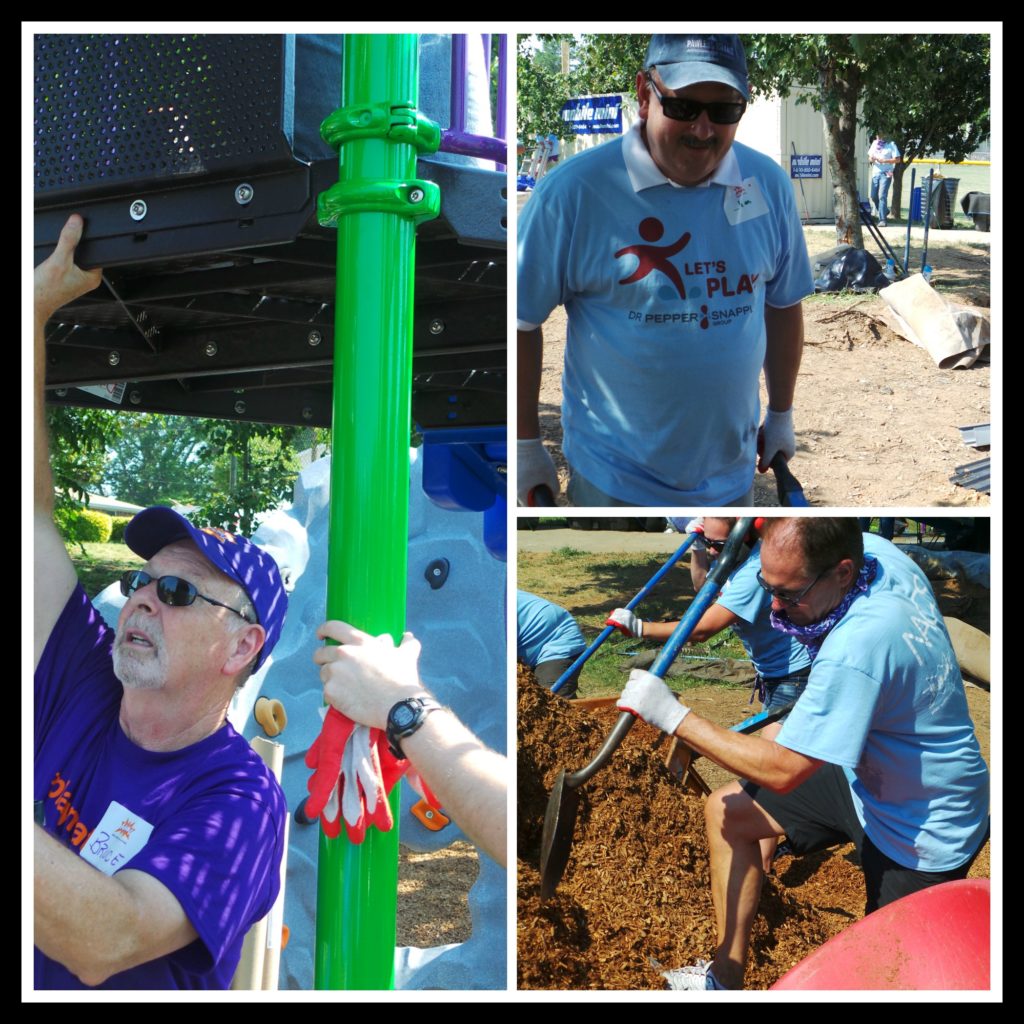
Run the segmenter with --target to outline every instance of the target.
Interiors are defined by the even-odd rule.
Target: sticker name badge
[[[764,215],[768,213],[768,207],[756,179],[748,177],[738,186],[725,186],[724,211],[730,224],[734,226]]]
[[[153,830],[152,825],[116,801],[111,801],[110,805],[80,852],[80,856],[109,877],[125,866],[146,844]]]

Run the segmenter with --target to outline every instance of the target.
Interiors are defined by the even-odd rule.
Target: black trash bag
[[[855,292],[876,292],[891,283],[886,277],[877,259],[865,250],[850,247],[836,256],[814,282],[816,292],[851,290]]]
[[[990,194],[973,191],[967,193],[961,200],[960,204],[964,213],[972,219],[975,229],[985,231],[990,230]]]

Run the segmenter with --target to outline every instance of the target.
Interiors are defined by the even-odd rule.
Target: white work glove
[[[767,472],[776,453],[781,452],[789,460],[795,455],[796,443],[793,425],[793,412],[792,408],[783,412],[774,411],[769,408],[766,412],[764,421],[759,431],[758,450],[760,457],[757,469],[761,472]]]
[[[630,673],[628,683],[617,703],[619,710],[628,711],[670,735],[674,734],[691,709],[679,701],[676,694],[658,676],[641,669],[633,669]]]
[[[614,626],[627,636],[634,637],[643,637],[643,621],[630,610],[616,607],[606,621],[606,625]]]
[[[517,440],[517,500],[519,506],[531,506],[531,494],[536,487],[543,485],[549,488],[554,499],[560,491],[556,468],[541,439]]]

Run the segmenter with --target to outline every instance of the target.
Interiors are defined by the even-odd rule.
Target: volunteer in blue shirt
[[[544,320],[561,303],[569,316],[562,391],[563,451],[572,472],[567,497],[575,505],[750,505],[759,430],[759,377],[763,367],[769,402],[763,425],[762,470],[776,452],[794,455],[793,400],[803,336],[801,301],[814,287],[791,183],[775,161],[733,141],[749,95],[745,56],[738,36],[654,36],[636,80],[640,121],[622,138],[576,155],[547,174],[524,207],[518,226],[518,396],[517,497],[524,505],[539,484],[558,492],[555,468],[540,439],[538,406]],[[706,388],[686,387],[693,380],[714,381]]]
[[[519,590],[517,594],[517,660],[533,669],[538,684],[549,689],[587,647],[579,626],[569,612],[557,605],[534,594]],[[580,667],[560,688],[559,695],[568,698],[576,697]]]
[[[895,143],[890,140],[886,140],[882,134],[877,133],[869,149],[869,162],[871,169],[870,198],[877,212],[879,225],[883,227],[887,226],[888,198],[894,175],[894,165],[900,161],[900,153]]]
[[[927,886],[965,877],[988,834],[989,776],[976,739],[956,658],[929,582],[914,563],[883,538],[861,534],[856,519],[806,518],[768,520],[763,526],[760,583],[772,597],[772,625],[805,645],[813,663],[807,686],[775,740],[733,734],[689,711],[657,676],[634,669],[618,707],[632,711],[748,781],[732,783],[712,793],[705,807],[718,941],[713,960],[667,972],[670,987],[685,989],[741,988],[750,934],[762,883],[761,838],[784,833],[797,855],[852,841],[856,844],[865,876],[867,913]]]

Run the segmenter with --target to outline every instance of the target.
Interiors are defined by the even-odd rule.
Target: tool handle
[[[686,613],[675,629],[650,670],[652,674],[662,678],[708,606],[712,603],[728,577],[739,562],[744,541],[753,524],[753,517],[746,517],[738,520],[730,533],[724,549]],[[575,788],[587,781],[606,763],[625,737],[635,720],[635,716],[629,712],[622,712],[613,730],[593,760],[581,770],[565,777],[565,784],[571,788]]]
[[[574,773],[565,775],[565,785],[571,789],[577,788],[586,782],[604,766],[629,732],[636,720],[636,716],[629,712],[621,712],[612,731],[592,761],[582,769]]]
[[[747,536],[753,525],[753,517],[739,518],[730,533],[722,553],[716,560],[704,583],[664,646],[649,671],[660,678],[664,676],[707,608],[712,604],[729,576],[739,563],[741,551]]]
[[[684,542],[648,582],[624,608],[631,611],[647,596],[697,539],[698,534],[694,533],[687,536]],[[596,651],[615,630],[616,626],[606,626],[591,644],[556,681],[550,689],[556,694],[565,683]]]
[[[778,497],[780,505],[792,507],[809,507],[809,503],[803,493],[801,485],[789,469],[787,460],[781,452],[777,452],[769,465],[775,475]]]

